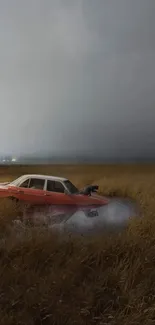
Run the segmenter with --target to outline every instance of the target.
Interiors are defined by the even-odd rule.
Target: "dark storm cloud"
[[[103,152],[103,156],[113,155],[143,156],[154,152],[155,125],[155,0],[60,0],[13,0],[0,1],[0,87],[1,91],[0,102],[1,111],[0,146],[1,152],[29,153],[40,150],[54,152]]]

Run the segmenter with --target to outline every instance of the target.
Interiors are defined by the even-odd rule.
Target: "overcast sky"
[[[155,0],[0,0],[0,117],[0,153],[31,153],[40,151],[61,152],[102,152],[105,156],[112,155],[118,155],[142,156],[151,154],[155,156]]]

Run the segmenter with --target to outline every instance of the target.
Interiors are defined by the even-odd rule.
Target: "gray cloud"
[[[0,102],[1,112],[0,135],[0,152],[30,153],[41,150],[55,152],[87,151],[102,152],[105,157],[109,155],[134,155],[154,154],[155,120],[155,39],[155,0],[77,0],[43,0],[0,0]]]

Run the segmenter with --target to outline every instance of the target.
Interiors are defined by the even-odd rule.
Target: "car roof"
[[[22,175],[23,178],[27,177],[30,178],[34,178],[45,179],[59,181],[65,181],[69,180],[66,178],[55,176],[47,175],[33,174],[26,174]]]

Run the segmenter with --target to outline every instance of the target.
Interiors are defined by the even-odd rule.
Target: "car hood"
[[[93,194],[90,195],[92,196],[86,196],[82,194],[77,194],[82,197],[84,196],[85,197],[85,201],[82,200],[82,201],[84,204],[85,205],[91,206],[92,205],[104,205],[109,203],[109,200],[106,198],[102,196],[96,195],[98,194],[93,193]]]
[[[103,204],[108,204],[109,203],[109,199],[105,197],[98,195],[94,194],[93,193],[91,197],[95,200],[97,200],[97,201],[102,203]]]

